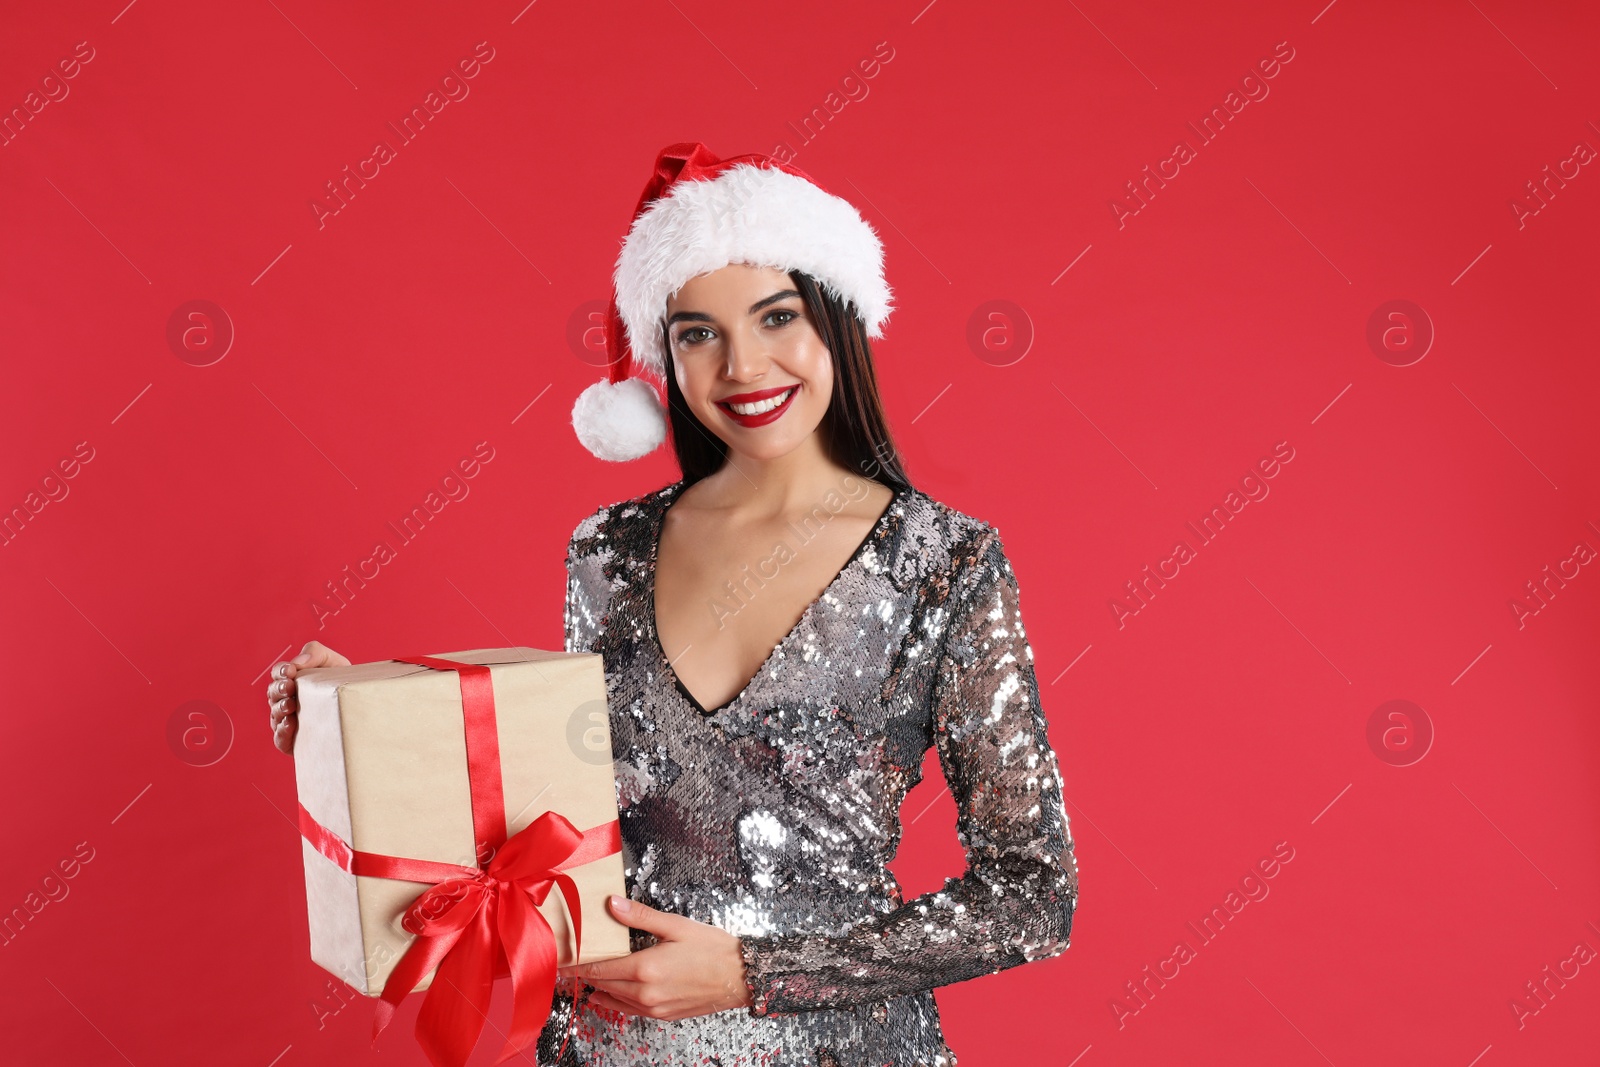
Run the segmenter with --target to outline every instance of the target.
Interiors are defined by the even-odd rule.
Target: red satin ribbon
[[[462,1067],[481,1035],[491,1000],[494,977],[510,976],[513,984],[513,1027],[496,1065],[516,1055],[535,1042],[550,1014],[558,961],[554,933],[539,911],[553,885],[559,885],[572,920],[575,957],[581,950],[581,907],[576,884],[563,871],[621,851],[620,827],[616,819],[580,832],[561,814],[548,810],[517,834],[507,838],[491,671],[485,666],[417,655],[395,659],[435,669],[457,671],[461,688],[478,867],[357,851],[299,807],[299,829],[320,853],[351,874],[431,884],[405,911],[401,926],[417,936],[388,977],[374,1015],[373,1043],[390,1022],[398,1005],[431,969],[438,967],[419,1013],[415,1036],[435,1067]],[[577,988],[574,982],[573,1001],[575,1019]]]

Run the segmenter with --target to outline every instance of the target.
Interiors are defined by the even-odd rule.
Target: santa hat
[[[620,462],[647,456],[666,439],[666,408],[654,385],[635,375],[645,371],[664,383],[672,368],[662,337],[668,299],[692,278],[734,263],[802,271],[815,278],[824,289],[853,306],[871,339],[879,339],[890,312],[892,294],[883,277],[883,248],[877,234],[850,203],[825,191],[802,170],[757,153],[719,159],[701,143],[685,142],[663,148],[637,207],[614,270],[614,289],[605,325],[609,377],[586,387],[573,405],[572,422],[580,442],[599,459]]]

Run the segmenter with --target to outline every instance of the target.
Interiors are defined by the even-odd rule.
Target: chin
[[[741,447],[737,444],[724,440],[730,452],[758,461],[770,461],[778,459],[791,452],[799,445],[801,441],[789,441],[765,443],[760,447],[753,450],[747,447]]]

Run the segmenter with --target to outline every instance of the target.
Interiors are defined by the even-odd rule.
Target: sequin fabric
[[[997,529],[910,488],[901,490],[831,583],[807,608],[740,695],[714,712],[701,709],[673,675],[654,628],[654,571],[663,513],[688,483],[681,481],[590,514],[575,529],[567,554],[566,649],[603,655],[629,897],[739,935],[752,1005],[672,1022],[591,1007],[583,984],[574,1021],[570,985],[562,981],[537,1050],[548,1065],[571,1027],[563,1065],[770,1065],[955,1067],[958,1059],[944,1039],[932,989],[1062,953],[1068,947],[1079,884],[1057,759],[1049,741],[1014,575]],[[901,840],[900,806],[933,746],[956,804],[967,869],[937,890],[906,901],[889,867]],[[654,936],[634,930],[632,949],[653,945]]]

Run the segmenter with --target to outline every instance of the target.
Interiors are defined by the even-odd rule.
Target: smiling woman
[[[880,400],[871,349],[891,310],[879,238],[854,208],[790,165],[758,154],[719,159],[697,142],[670,146],[659,155],[618,260],[607,326],[608,376],[578,396],[572,422],[582,444],[608,462],[642,457],[670,438],[683,478],[661,489],[601,507],[577,525],[567,550],[566,649],[604,658],[628,900],[612,900],[613,914],[633,930],[630,956],[565,968],[539,1043],[541,1061],[577,1064],[954,1064],[932,990],[1065,951],[1079,896],[1073,844],[1013,572],[997,529],[916,490],[900,463]],[[900,842],[900,808],[932,747],[954,801],[968,869],[936,890],[907,901],[888,866]],[[806,533],[779,569],[761,564],[795,529]],[[736,619],[718,607],[731,593],[740,605]],[[665,402],[644,375],[663,381]]]

